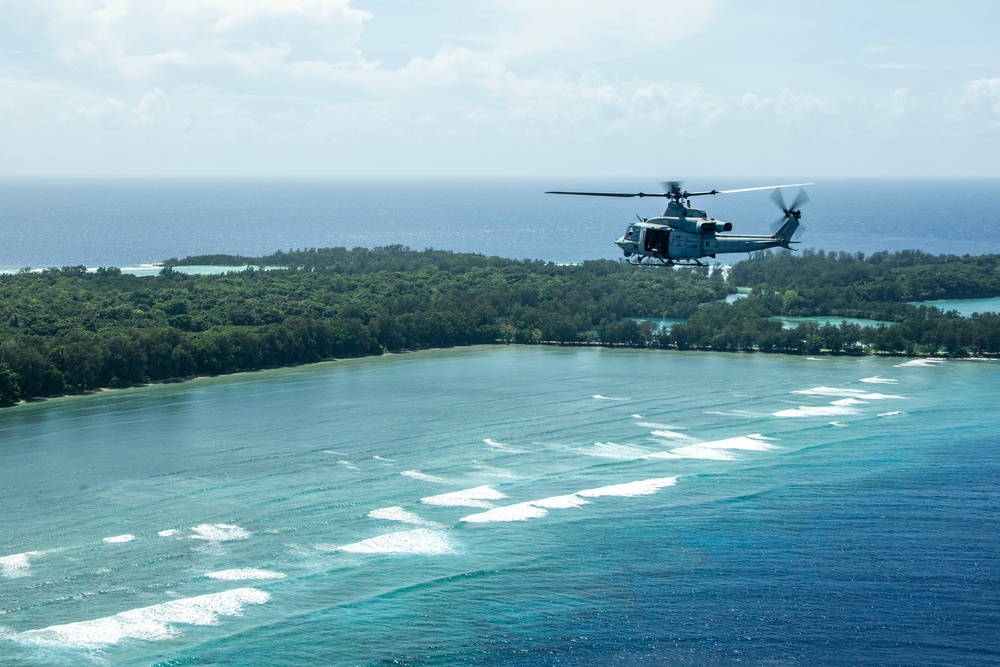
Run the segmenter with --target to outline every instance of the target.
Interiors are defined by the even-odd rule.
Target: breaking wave
[[[26,643],[61,643],[89,649],[99,649],[129,639],[153,641],[168,639],[181,634],[173,625],[180,624],[203,626],[218,625],[220,617],[241,615],[246,604],[263,604],[270,599],[269,593],[252,588],[241,588],[223,592],[175,600],[155,605],[135,609],[99,619],[50,626],[45,628],[18,633],[14,639]]]

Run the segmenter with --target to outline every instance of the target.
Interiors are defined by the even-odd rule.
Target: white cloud
[[[357,61],[361,56],[354,47],[371,13],[350,7],[350,0],[172,0],[168,2],[148,2],[144,0],[46,0],[51,16],[48,27],[48,36],[61,60],[75,68],[109,70],[131,76],[149,75],[165,67],[187,68],[229,66],[248,73],[257,73],[282,66],[288,60],[322,56],[340,61]]]
[[[1000,78],[982,78],[970,82],[961,101],[965,111],[976,129],[985,128],[992,131],[1000,130]]]
[[[81,120],[100,123],[107,125],[147,125],[153,123],[168,107],[167,96],[161,89],[157,88],[142,97],[134,106],[113,97],[106,97],[100,100],[77,108],[72,111],[62,113],[57,118],[62,121],[77,121]]]
[[[581,3],[577,0],[495,0],[496,8],[511,16],[512,22],[502,21],[494,51],[500,59],[531,57],[544,54],[591,58],[605,58],[657,50],[666,44],[698,33],[715,17],[719,4],[718,0],[623,0]]]

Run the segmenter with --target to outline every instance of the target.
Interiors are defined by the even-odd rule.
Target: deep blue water
[[[663,199],[613,199],[544,195],[545,190],[658,191],[656,180],[644,183],[621,179],[461,181],[411,180],[193,180],[9,179],[0,180],[0,269],[71,265],[128,267],[187,255],[213,253],[260,255],[288,249],[331,246],[372,247],[399,244],[420,250],[428,247],[524,259],[570,262],[621,256],[613,242],[637,213],[644,217],[662,213]],[[917,249],[932,253],[977,254],[1000,252],[996,213],[1000,208],[1000,180],[821,180],[807,189],[812,200],[803,210],[804,233],[801,245],[829,251],[866,252]],[[719,219],[731,221],[739,233],[766,234],[779,213],[764,191],[696,198],[694,202]],[[720,189],[769,184],[708,180],[685,184],[692,189]]]

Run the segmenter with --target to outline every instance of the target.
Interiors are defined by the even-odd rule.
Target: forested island
[[[934,299],[1000,296],[1000,256],[936,256],[914,251],[865,256],[816,251],[763,253],[732,266],[726,280],[719,267],[651,268],[606,260],[569,265],[393,246],[373,249],[330,248],[280,252],[264,257],[208,256],[168,259],[158,276],[136,277],[112,268],[65,267],[0,276],[0,405],[100,389],[407,350],[490,343],[607,345],[690,350],[744,351],[814,354],[1000,355],[1000,316],[992,312],[966,317],[906,302]],[[878,320],[879,326],[804,323],[789,329],[770,317],[811,315]],[[172,267],[196,264],[285,268],[264,270],[255,267],[218,275],[185,275]],[[687,318],[668,330],[641,319]],[[747,287],[750,295],[727,304],[725,296]]]

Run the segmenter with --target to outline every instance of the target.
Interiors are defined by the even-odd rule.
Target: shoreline
[[[902,359],[936,361],[1000,362],[1000,355],[959,356],[943,354],[915,354],[874,352],[854,353],[823,351],[817,353],[799,354],[753,350],[721,350],[694,348],[682,350],[671,348],[658,348],[620,344],[604,344],[590,341],[568,342],[544,341],[537,343],[496,342],[460,346],[436,347],[394,351],[355,357],[334,358],[315,361],[210,375],[196,375],[145,382],[123,387],[102,387],[78,393],[41,397],[28,400],[23,399],[12,405],[0,407],[0,411],[30,405],[40,404],[55,400],[79,398],[114,392],[164,385],[182,384],[203,379],[230,378],[241,375],[254,375],[265,372],[310,367],[341,362],[363,361],[428,352],[439,352],[451,350],[470,350],[477,347],[497,348],[501,347],[546,348],[573,347],[601,348],[611,350],[624,350],[658,352],[717,354],[745,354],[807,359],[816,357],[831,358],[855,358]]]

